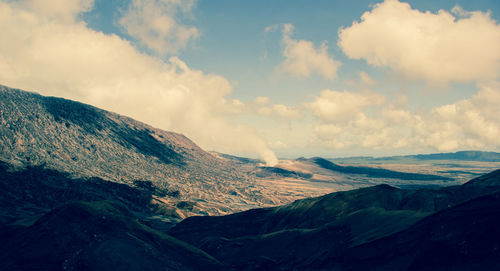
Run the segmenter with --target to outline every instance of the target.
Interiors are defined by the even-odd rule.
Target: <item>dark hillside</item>
[[[3,270],[217,270],[220,266],[217,260],[200,250],[174,238],[151,228],[139,222],[136,217],[124,207],[108,201],[87,202],[73,201],[59,206],[40,218],[31,226],[12,229],[2,236],[0,259]]]
[[[448,212],[452,206],[467,206],[469,200],[500,191],[500,186],[490,185],[477,185],[477,183],[497,184],[500,176],[496,170],[465,185],[434,189],[406,190],[383,185],[329,194],[321,197],[299,200],[287,205],[273,208],[258,209],[221,217],[191,217],[184,220],[169,231],[171,235],[198,247],[237,270],[247,267],[249,263],[256,267],[249,270],[314,270],[318,269],[337,270],[350,270],[351,266],[357,270],[372,270],[370,266],[377,266],[377,259],[381,254],[388,253],[380,270],[405,270],[414,260],[405,256],[389,258],[401,248],[395,245],[386,248],[381,238],[392,238],[401,232],[427,221],[424,217],[429,217],[428,228],[437,229],[443,225],[451,225],[455,222],[475,223],[482,213],[475,207],[470,207],[478,212],[455,212],[449,222],[432,218],[439,214]],[[496,239],[496,234],[500,234],[499,220],[494,217],[497,195],[485,197],[485,206],[489,204],[483,226],[476,229],[471,226],[471,236],[484,238],[480,232],[484,228],[495,232],[492,236]],[[356,252],[364,246],[370,245],[372,256],[365,262],[361,252]],[[457,233],[458,239],[452,236],[447,245],[459,247],[461,233]],[[494,249],[493,243],[476,243],[475,249]],[[430,260],[431,250],[419,247],[424,252]],[[489,253],[485,252],[484,257],[492,259],[496,252]],[[402,263],[395,266],[384,264],[398,261]],[[418,243],[420,235],[416,235],[414,243]],[[493,226],[486,226],[489,220]],[[446,232],[440,232],[446,239]],[[440,246],[436,245],[438,251]]]

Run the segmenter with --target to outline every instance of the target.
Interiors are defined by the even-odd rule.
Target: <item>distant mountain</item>
[[[314,176],[310,173],[306,173],[295,171],[285,169],[278,167],[274,167],[260,166],[255,173],[257,177],[261,178],[276,177],[278,178],[283,177],[303,178],[308,179]]]
[[[172,192],[165,195],[167,202],[188,202],[182,212],[189,214],[223,214],[249,208],[262,206],[264,202],[269,202],[260,192],[253,181],[233,161],[215,156],[203,150],[186,137],[181,134],[160,130],[126,117],[77,102],[60,98],[42,96],[37,94],[0,86],[0,160],[19,167],[38,166],[68,173],[74,177],[85,178],[97,177],[109,181],[135,186],[137,182],[146,181],[158,189]]]
[[[449,153],[422,154],[417,155],[403,156],[422,160],[453,160],[472,161],[495,162],[500,162],[500,153],[496,152],[474,151],[457,151],[459,152]]]
[[[436,189],[405,190],[383,185],[330,194],[320,197],[301,200],[276,208],[257,209],[221,217],[189,217],[169,230],[169,234],[200,248],[235,270],[246,268],[252,270],[411,270],[410,266],[425,267],[425,259],[432,263],[428,270],[445,270],[446,264],[459,265],[449,261],[456,260],[458,256],[454,254],[451,258],[434,257],[431,252],[446,256],[438,240],[435,247],[423,244],[431,244],[441,236],[446,248],[451,249],[452,253],[460,252],[461,247],[474,248],[466,262],[478,264],[481,270],[496,270],[496,265],[488,265],[497,255],[494,244],[500,244],[500,223],[497,206],[500,202],[499,193],[481,199],[482,204],[476,205],[474,199],[500,191],[500,169],[483,177],[473,180],[469,184]],[[474,240],[471,236],[486,238],[485,229],[490,230],[494,239],[483,242],[477,240],[469,247],[468,243],[461,244],[463,236],[467,242]],[[433,233],[425,230],[430,228],[437,230],[446,225],[450,231],[450,235],[443,231]],[[406,240],[413,240],[409,249],[400,247],[398,243]],[[471,208],[476,212],[463,213],[454,211],[453,206],[459,206],[459,210]],[[479,206],[490,206],[485,211],[485,220],[479,220],[482,213]],[[440,217],[443,213],[455,218],[449,221]],[[412,247],[428,254],[413,254]],[[420,237],[429,242],[419,245]],[[480,223],[480,227],[474,229],[473,223]],[[455,227],[451,226],[457,221],[463,221]],[[413,236],[409,234],[415,231],[419,232]],[[387,243],[380,240],[395,240]],[[401,230],[409,233],[400,235]],[[484,181],[484,185],[477,184]]]
[[[409,155],[393,156],[379,157],[361,156],[355,157],[335,158],[330,160],[339,161],[360,160],[364,160],[368,161],[371,160],[375,161],[388,160],[414,159],[419,160],[448,160],[467,161],[490,162],[500,162],[500,152],[474,151],[456,151],[458,152],[441,153],[425,154]]]
[[[351,174],[361,174],[365,175],[369,177],[378,178],[392,178],[406,180],[452,180],[449,178],[437,175],[427,174],[410,173],[390,170],[381,168],[366,167],[358,166],[342,166],[334,163],[328,160],[319,157],[315,157],[310,159],[310,161],[325,169],[342,173]]]

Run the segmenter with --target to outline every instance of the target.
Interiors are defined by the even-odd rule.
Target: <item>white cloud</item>
[[[368,64],[379,67],[388,67],[402,74],[411,79],[422,79],[432,84],[444,85],[450,82],[463,82],[496,80],[500,73],[500,26],[489,14],[478,11],[466,12],[458,6],[452,10],[457,17],[442,9],[438,13],[424,12],[411,8],[409,4],[400,2],[396,0],[387,0],[382,3],[374,5],[373,9],[363,14],[360,22],[355,22],[349,27],[340,29],[338,45],[348,57],[355,59],[365,59]]]
[[[413,116],[412,117],[411,113],[406,110],[399,108],[385,108],[381,109],[381,116],[386,120],[391,123],[396,124],[402,124],[404,125],[411,121]]]
[[[328,53],[328,47],[325,41],[317,49],[311,41],[301,40],[296,40],[291,38],[294,28],[292,24],[284,24],[282,34],[283,34],[282,41],[284,48],[282,52],[285,60],[278,68],[278,72],[285,72],[297,77],[310,77],[314,72],[328,79],[335,79],[337,71],[340,67],[341,63],[333,59]],[[271,31],[271,29],[266,28],[266,31]]]
[[[0,42],[0,83],[10,86],[77,100],[132,117],[160,128],[177,131],[183,133],[205,148],[234,153],[247,154],[259,154],[270,163],[275,163],[277,159],[262,138],[250,127],[230,125],[227,118],[232,112],[241,112],[243,105],[241,101],[226,99],[232,90],[232,86],[225,78],[191,69],[179,59],[174,57],[165,62],[140,52],[127,41],[115,35],[109,35],[92,30],[74,17],[71,22],[49,19],[42,13],[18,4],[0,2],[0,28],[4,42]]]
[[[301,108],[296,106],[290,106],[282,104],[272,104],[270,98],[266,96],[258,96],[252,101],[248,102],[245,106],[247,110],[246,112],[252,114],[256,114],[261,116],[279,118],[277,119],[286,120],[297,119],[302,117]]]
[[[221,103],[219,106],[224,109],[225,112],[235,114],[240,114],[244,112],[246,108],[246,106],[242,101],[238,99],[234,99],[230,100],[223,99],[222,101],[221,99]]]
[[[436,142],[454,142],[460,148],[470,148],[499,147],[500,145],[498,138],[500,134],[500,121],[497,116],[500,112],[500,83],[481,84],[479,92],[470,98],[459,101],[455,103],[434,108],[430,114],[431,120],[427,125],[427,130],[422,135],[423,137],[428,136],[429,144],[439,144]],[[441,146],[441,148],[447,149],[447,146]]]
[[[347,147],[352,145],[353,141],[348,138],[342,138],[346,133],[343,132],[343,128],[341,126],[333,124],[316,124],[314,127],[314,131],[318,138],[320,144],[327,146],[334,149],[343,149]]]
[[[359,71],[359,80],[349,79],[345,79],[344,82],[347,86],[357,89],[370,89],[376,85],[377,85],[377,80],[374,79],[365,72],[361,71],[360,73]]]
[[[128,34],[150,49],[163,55],[168,54],[175,53],[186,46],[188,42],[199,37],[200,33],[196,27],[184,25],[179,23],[176,17],[177,13],[186,14],[190,13],[195,4],[195,0],[132,0],[128,8],[119,21],[120,25],[124,27]]]
[[[272,104],[274,105],[262,107],[257,110],[257,114],[264,116],[273,116],[278,117],[284,119],[290,119],[299,118],[301,115],[298,109],[290,106],[288,106],[281,104]]]
[[[359,93],[344,91],[322,90],[317,98],[308,105],[314,115],[322,121],[331,123],[340,122],[346,122],[358,117],[365,108],[373,105],[377,105],[384,102],[384,97],[380,95],[371,92]]]
[[[395,150],[393,149],[452,151],[467,149],[495,150],[500,148],[498,137],[500,133],[500,106],[500,83],[496,82],[479,84],[479,91],[470,98],[461,100],[455,103],[439,106],[426,111],[412,112],[406,109],[400,102],[382,98],[378,95],[370,97],[369,93],[364,95],[359,93],[339,92],[327,90],[321,92],[309,106],[316,119],[314,130],[318,143],[333,149],[360,148],[375,150]]]

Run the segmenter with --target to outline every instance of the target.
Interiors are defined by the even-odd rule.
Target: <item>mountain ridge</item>
[[[231,161],[219,158],[203,150],[183,135],[158,129],[132,119],[85,104],[60,98],[42,96],[38,94],[0,86],[0,160],[20,167],[38,165],[72,174],[76,177],[98,177],[105,180],[133,185],[136,180],[151,181],[154,186],[171,191],[178,191],[177,197],[169,197],[168,201],[191,201],[194,208],[185,212],[196,214],[221,214],[261,206],[273,202],[261,194],[255,183]]]
[[[331,160],[340,161],[347,161],[355,159],[361,159],[377,161],[384,160],[395,160],[404,158],[409,159],[424,160],[446,160],[469,161],[496,162],[500,162],[500,152],[483,151],[475,150],[462,150],[462,151],[439,153],[418,154],[410,155],[406,155],[384,156],[379,157],[367,156],[342,157],[338,158],[331,158]]]
[[[403,172],[391,170],[380,168],[367,167],[353,166],[344,166],[338,165],[326,159],[318,157],[314,157],[308,160],[310,160],[321,167],[326,169],[343,173],[360,174],[375,178],[393,178],[407,180],[450,180],[452,179],[442,176],[435,175],[429,174],[423,174]],[[309,159],[305,159],[306,161]]]

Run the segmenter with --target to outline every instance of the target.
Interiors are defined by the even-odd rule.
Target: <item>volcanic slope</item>
[[[38,166],[68,173],[80,178],[98,177],[104,180],[136,186],[140,182],[150,182],[156,188],[165,192],[163,197],[157,199],[169,204],[178,204],[184,214],[224,214],[240,210],[264,206],[274,203],[262,195],[259,189],[252,180],[229,160],[217,157],[203,150],[186,137],[180,134],[161,130],[126,117],[77,102],[60,98],[42,96],[38,94],[0,86],[0,161],[21,167],[30,166]]]

